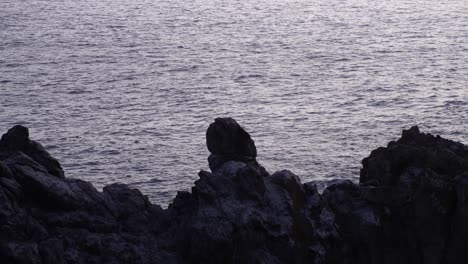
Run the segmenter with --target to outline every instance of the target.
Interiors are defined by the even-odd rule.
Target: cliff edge
[[[202,171],[190,192],[179,192],[167,209],[153,204],[139,191],[122,184],[108,185],[100,193],[89,182],[66,178],[60,164],[37,142],[30,140],[27,128],[18,125],[12,128],[0,139],[0,263],[257,263],[372,264],[451,264],[468,263],[468,152],[468,148],[462,144],[420,132],[416,126],[404,131],[400,139],[374,151],[364,160],[358,184],[345,180],[332,182],[320,195],[314,182],[302,183],[294,173],[284,170],[271,174],[256,161],[257,151],[251,136],[234,120],[229,118],[218,118],[207,130],[207,145],[210,152],[209,163],[211,172]]]

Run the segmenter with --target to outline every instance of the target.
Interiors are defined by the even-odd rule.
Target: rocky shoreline
[[[256,160],[257,153],[254,142],[246,131],[231,118],[218,118],[207,130],[207,146],[211,153],[209,160],[211,172],[202,171],[190,192],[179,192],[167,209],[153,204],[139,191],[122,184],[108,185],[100,193],[90,183],[77,179],[66,178],[58,161],[49,155],[39,143],[29,139],[28,129],[21,126],[12,127],[0,140],[0,263],[233,263],[395,264],[435,264],[468,263],[468,146],[421,132],[416,126],[404,131],[400,139],[374,151],[364,160],[358,184],[345,180],[334,182],[320,194],[314,181],[302,184],[296,175],[286,170],[270,174]]]

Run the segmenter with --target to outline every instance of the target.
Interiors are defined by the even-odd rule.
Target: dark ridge
[[[29,139],[28,129],[21,126],[12,127],[0,140],[0,263],[200,263],[301,263],[330,264],[463,264],[468,262],[468,148],[462,144],[420,132],[417,126],[404,131],[400,139],[374,151],[363,162],[359,185],[348,180],[334,181],[320,195],[314,182],[303,183],[292,172],[284,170],[270,174],[256,161],[257,151],[249,134],[232,118],[218,118],[207,130],[207,142],[211,172],[201,171],[190,192],[179,192],[167,210],[152,204],[140,191],[123,184],[108,185],[100,193],[89,182],[65,178],[59,163],[46,152],[40,144]]]

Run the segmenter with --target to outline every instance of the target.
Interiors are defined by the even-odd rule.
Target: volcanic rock
[[[64,172],[59,162],[48,153],[39,142],[33,141],[29,139],[29,133],[28,128],[20,125],[16,125],[10,129],[4,134],[0,140],[0,155],[4,155],[2,156],[5,157],[12,153],[20,151],[27,155],[35,161],[42,165],[51,175],[61,178],[64,178]]]
[[[139,191],[122,184],[111,184],[99,192],[89,182],[61,177],[56,173],[61,167],[41,146],[29,140],[28,129],[20,126],[12,128],[0,139],[0,263],[172,263],[177,264],[200,263],[240,263],[393,264],[457,264],[468,263],[468,148],[462,144],[420,132],[416,126],[404,132],[400,139],[374,151],[364,160],[359,184],[346,179],[334,181],[320,194],[314,182],[302,183],[294,173],[284,170],[267,175],[256,161],[256,148],[250,136],[233,119],[217,119],[207,133],[208,148],[219,162],[211,168],[212,172],[202,171],[190,192],[180,191],[166,210],[154,205]]]
[[[226,162],[231,160],[245,162],[250,164],[258,170],[262,175],[267,176],[268,174],[266,170],[256,162],[257,152],[254,141],[252,140],[250,135],[232,118],[216,118],[214,123],[211,123],[206,133],[206,140],[208,149],[211,153],[208,159],[210,169],[214,172]]]
[[[210,124],[206,134],[207,140],[207,147],[212,154],[222,155],[243,156],[255,158],[257,154],[255,145],[249,134],[232,118],[216,118],[214,123]]]

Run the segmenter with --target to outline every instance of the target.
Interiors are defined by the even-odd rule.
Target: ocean
[[[418,124],[421,130],[466,143],[468,139],[468,6],[465,0],[377,0],[373,1],[351,0],[195,0],[191,1],[171,0],[46,0],[2,0],[0,7],[0,134],[17,123],[29,127],[31,138],[40,142],[64,167],[66,176],[90,181],[99,189],[108,184],[122,182],[139,189],[153,201],[166,206],[179,190],[190,190],[199,170],[208,168],[205,131],[216,117],[233,117],[251,134],[257,146],[259,162],[271,172],[282,169],[292,170],[305,182],[313,180],[322,181],[339,178],[359,180],[360,161],[374,149],[398,138],[402,130]]]

